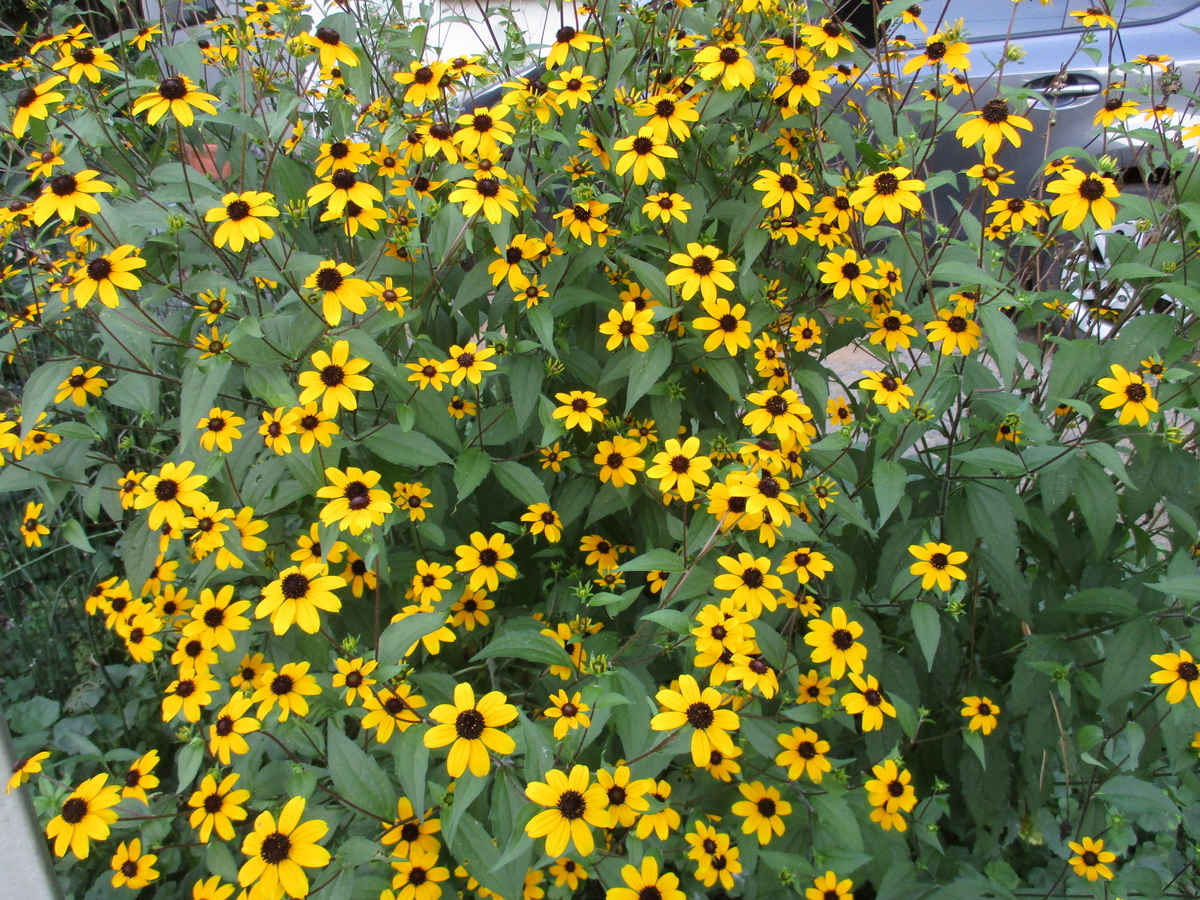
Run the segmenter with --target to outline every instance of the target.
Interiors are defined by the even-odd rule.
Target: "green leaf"
[[[1111,444],[1099,442],[1092,442],[1085,448],[1091,457],[1107,469],[1119,480],[1129,488],[1136,489],[1128,475],[1122,458],[1118,450]]]
[[[964,730],[963,733],[964,740],[967,745],[975,754],[979,760],[981,766],[985,771],[987,767],[986,758],[986,754],[984,742],[980,732],[969,730]]]
[[[876,503],[879,509],[878,527],[882,528],[898,505],[903,496],[907,479],[907,474],[902,464],[886,460],[877,460],[872,473]]]
[[[417,431],[406,431],[398,425],[388,425],[366,438],[363,442],[370,450],[385,461],[418,468],[452,463],[450,458],[432,439]]]
[[[631,365],[627,391],[625,413],[629,412],[640,398],[646,394],[659,380],[670,367],[673,354],[673,346],[670,340],[664,337],[652,341],[649,350],[643,353],[632,351],[636,354]]]
[[[640,572],[657,570],[668,573],[683,571],[683,561],[679,553],[674,551],[658,548],[649,551],[631,559],[618,567],[621,572]]]
[[[1181,599],[1195,601],[1200,599],[1200,575],[1184,575],[1171,578],[1152,584],[1146,584],[1146,587]]]
[[[180,414],[179,419],[180,441],[176,452],[181,455],[187,453],[197,432],[197,424],[216,404],[217,397],[231,368],[231,363],[227,358],[211,362],[207,369],[194,365],[189,365],[184,370],[180,392]]]
[[[362,750],[341,731],[330,718],[327,730],[327,753],[328,769],[336,789],[345,799],[376,816],[381,821],[390,821],[395,807],[395,792],[386,774],[374,759]]]
[[[198,740],[194,740],[177,752],[175,763],[180,791],[186,791],[192,784],[197,775],[204,760],[204,743]]]
[[[37,424],[40,415],[52,401],[59,384],[69,375],[74,365],[72,361],[47,362],[34,371],[25,382],[21,403],[22,419],[21,436],[25,437]]]
[[[1117,494],[1109,477],[1097,463],[1088,459],[1079,459],[1079,476],[1075,488],[1075,499],[1095,543],[1094,552],[1098,556],[1106,550],[1110,535],[1118,520],[1119,509]]]
[[[491,470],[502,486],[522,503],[529,505],[537,503],[549,503],[549,496],[543,483],[534,471],[516,461],[500,461],[492,464]]]
[[[554,764],[554,753],[546,734],[539,726],[528,719],[523,712],[519,716],[520,732],[524,746],[525,757],[524,774],[526,782],[544,781],[545,774]]]
[[[692,620],[681,611],[673,609],[664,609],[662,610],[655,610],[645,614],[640,618],[653,622],[662,626],[670,632],[683,635],[689,633],[693,626]]]
[[[491,458],[488,454],[477,448],[467,448],[459,456],[455,464],[454,482],[458,493],[458,499],[460,503],[472,493],[486,477],[491,470]]]
[[[410,648],[423,637],[433,633],[445,624],[445,614],[436,612],[421,612],[411,614],[389,625],[380,637],[378,659],[382,665],[390,665],[403,660]]]
[[[424,809],[429,750],[424,744],[423,738],[426,728],[410,727],[399,736],[394,745],[394,765],[397,778],[405,795],[411,803],[415,814],[419,816],[424,814]]]
[[[1084,384],[1091,380],[1099,364],[1100,348],[1093,341],[1059,339],[1051,338],[1058,346],[1054,354],[1047,386],[1047,397],[1051,399],[1069,403]]]
[[[930,604],[918,601],[913,603],[910,612],[911,619],[918,642],[927,661],[927,670],[931,672],[940,639],[941,627],[940,617],[937,610]]]
[[[60,532],[63,538],[71,544],[82,551],[88,553],[93,553],[95,550],[89,541],[85,532],[81,524],[76,519],[72,518],[62,524]]]
[[[704,365],[708,373],[719,386],[731,397],[740,398],[743,394],[741,382],[739,375],[739,370],[734,360],[723,358],[705,360]]]
[[[485,647],[475,654],[475,659],[506,658],[536,662],[541,664],[568,667],[572,665],[570,658],[565,651],[554,639],[535,630],[511,630],[494,639]]]
[[[1106,613],[1128,617],[1138,616],[1140,612],[1136,600],[1127,592],[1116,588],[1106,587],[1085,589],[1064,600],[1063,607],[1071,612],[1083,615]]]
[[[1017,330],[1014,322],[993,302],[979,306],[979,313],[983,326],[983,333],[1001,376],[1002,382],[1006,385],[1011,385],[1017,356]]]
[[[491,774],[480,777],[466,770],[455,782],[454,800],[449,817],[444,827],[447,842],[451,842],[458,829],[459,824],[470,805],[484,790],[492,782]]]
[[[621,254],[621,258],[629,267],[634,274],[640,286],[649,290],[656,299],[668,306],[672,305],[670,295],[663,272],[647,261],[625,254]]]
[[[206,866],[210,874],[219,876],[228,881],[236,884],[238,875],[238,867],[228,846],[225,842],[219,840],[209,842],[206,848],[205,857]]]
[[[1132,776],[1120,775],[1111,778],[1097,791],[1098,795],[1123,812],[1138,815],[1147,812],[1159,812],[1175,818],[1179,817],[1179,809],[1162,789]]]
[[[554,317],[550,304],[541,304],[526,311],[526,317],[532,326],[544,348],[551,354],[556,354],[555,346],[553,337],[554,333]]]
[[[541,392],[545,374],[545,369],[540,359],[531,355],[514,355],[508,370],[511,397],[516,421],[516,426],[519,430],[524,428],[536,407]]]
[[[977,265],[951,260],[947,260],[938,264],[933,273],[932,278],[936,281],[944,281],[959,285],[976,285],[1004,290],[1006,286],[997,280]]]

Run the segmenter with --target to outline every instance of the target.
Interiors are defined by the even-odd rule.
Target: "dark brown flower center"
[[[555,39],[555,43],[568,43],[575,39],[577,35],[577,30],[570,26],[563,26],[556,32]]]
[[[489,546],[479,552],[479,562],[481,567],[493,567],[499,562],[499,555],[497,551]]]
[[[500,189],[500,184],[496,179],[490,178],[481,178],[476,183],[476,189],[478,194],[486,198],[493,198],[499,195]]]
[[[174,76],[166,79],[161,82],[158,88],[158,92],[162,98],[172,102],[184,99],[188,93],[188,89],[186,84],[182,77]]]
[[[1187,682],[1191,682],[1200,678],[1200,670],[1194,662],[1188,661],[1181,661],[1177,667],[1177,673],[1179,678]]]
[[[294,679],[289,675],[281,673],[275,676],[272,680],[269,688],[271,692],[277,696],[281,697],[292,692],[295,685]]]
[[[486,725],[484,717],[477,709],[471,708],[462,711],[457,714],[455,722],[455,729],[458,736],[463,739],[470,740],[478,740],[482,734]]]
[[[333,29],[326,27],[321,27],[316,30],[315,37],[322,43],[332,46],[338,46],[341,42],[340,33]]]
[[[305,596],[308,592],[310,584],[308,577],[298,571],[284,576],[281,582],[281,591],[285,599],[290,600],[294,600]]]
[[[556,805],[562,817],[569,821],[573,821],[582,817],[586,810],[586,801],[580,792],[573,790],[563,791]]]
[[[113,264],[106,256],[99,256],[89,261],[86,270],[89,278],[95,281],[102,281],[107,279],[111,274],[113,270]]]
[[[632,151],[639,155],[648,155],[653,152],[654,144],[651,138],[643,136],[637,136],[632,143]]]
[[[685,713],[688,722],[693,728],[702,730],[711,727],[715,720],[715,714],[712,708],[709,704],[702,702],[696,702],[689,705]]]
[[[834,629],[831,634],[831,641],[837,649],[843,652],[849,650],[855,642],[854,637],[850,631],[845,629]]]
[[[888,783],[887,788],[888,794],[894,797],[901,797],[904,793],[904,786],[899,780],[893,780]]]
[[[772,799],[768,797],[763,797],[757,801],[756,806],[758,811],[761,816],[768,818],[774,817],[777,811],[776,802]]]
[[[347,169],[336,169],[331,177],[331,183],[337,190],[344,191],[349,191],[356,185],[358,180],[353,172]]]
[[[319,375],[320,381],[328,388],[339,386],[345,381],[345,373],[343,367],[338,365],[328,365],[321,369]]]
[[[723,47],[719,53],[719,61],[727,66],[737,63],[740,59],[740,55],[737,49],[733,47]]]
[[[856,262],[845,262],[841,269],[842,277],[848,280],[852,281],[860,277],[862,273],[861,267]]]
[[[981,112],[981,116],[986,123],[991,124],[1000,124],[1006,122],[1010,116],[1009,106],[1006,100],[1000,99],[994,99],[986,103]]]
[[[278,865],[289,858],[291,847],[291,842],[288,836],[280,832],[272,832],[263,839],[260,849],[260,858],[269,865]]]
[[[702,277],[710,275],[715,270],[715,263],[714,259],[706,255],[700,255],[693,258],[691,267],[694,272]]]
[[[1085,866],[1090,867],[1096,866],[1099,862],[1098,855],[1094,852],[1089,850],[1082,853],[1081,856],[1083,862]]]

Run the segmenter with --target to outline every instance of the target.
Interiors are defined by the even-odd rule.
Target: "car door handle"
[[[1090,76],[1071,73],[1066,73],[1042,77],[1028,82],[1021,87],[1026,89],[1037,91],[1050,101],[1062,99],[1073,99],[1101,94],[1102,86],[1098,80]]]

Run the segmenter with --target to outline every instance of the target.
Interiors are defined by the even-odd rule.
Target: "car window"
[[[1035,2],[1015,3],[1010,0],[932,0],[924,4],[925,20],[934,27],[963,19],[970,39],[977,41],[1002,38],[1010,34],[1013,39],[1065,30],[1082,29],[1068,13],[1102,5],[1100,0],[1060,0],[1045,6]],[[1116,19],[1124,24],[1142,24],[1167,20],[1200,5],[1200,0],[1109,0],[1108,7]]]

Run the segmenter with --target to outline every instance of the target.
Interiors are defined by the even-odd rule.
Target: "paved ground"
[[[22,787],[7,795],[0,789],[0,900],[58,900],[60,895],[50,862],[47,845],[38,823],[28,793],[29,787]],[[15,761],[11,740],[3,714],[0,708],[0,788],[6,786]]]

